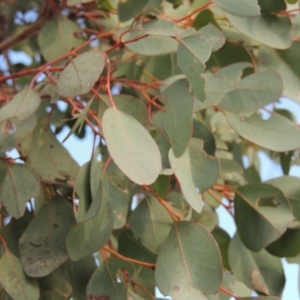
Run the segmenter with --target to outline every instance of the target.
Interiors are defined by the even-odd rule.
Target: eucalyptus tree
[[[0,2],[1,43],[0,107],[0,219],[0,299],[37,299],[142,300],[155,299],[155,287],[175,300],[228,299],[279,299],[286,282],[280,258],[287,258],[290,263],[300,263],[300,178],[289,175],[292,165],[299,165],[300,128],[293,110],[278,108],[282,97],[287,97],[299,104],[300,80],[300,22],[298,1],[292,0],[143,0],[67,0],[36,1],[8,0]],[[282,168],[282,176],[262,183],[259,157],[262,153]],[[81,151],[89,160],[80,167],[63,144],[72,134],[82,139]],[[216,209],[222,205],[236,223],[237,231],[232,238],[219,224]],[[93,137],[93,153],[85,149],[88,126]],[[61,143],[56,136],[66,127],[70,130]]]

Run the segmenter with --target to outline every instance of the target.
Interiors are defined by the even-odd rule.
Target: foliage
[[[300,25],[298,1],[270,0],[94,0],[36,1],[7,0],[0,3],[1,51],[0,96],[0,209],[0,299],[87,299],[92,300],[155,299],[155,287],[175,300],[212,299],[252,299],[250,291],[255,291],[261,300],[279,299],[286,283],[280,258],[287,257],[292,262],[300,263],[300,179],[289,175],[291,166],[299,164],[300,128],[292,111],[277,107],[283,95],[299,103],[300,83]],[[94,136],[93,153],[89,161],[80,167],[56,136],[66,125],[70,128],[65,140],[73,134],[83,139],[89,126]],[[259,158],[261,152],[281,166],[284,176],[261,183]],[[219,225],[216,210],[221,204],[235,220],[237,232],[232,239]],[[26,53],[31,63],[14,61],[20,53]],[[17,151],[18,157],[10,157],[12,148]],[[85,143],[82,139],[82,154],[86,156]]]

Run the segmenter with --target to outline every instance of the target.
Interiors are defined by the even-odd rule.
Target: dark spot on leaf
[[[34,247],[36,248],[42,246],[42,244],[36,244],[30,241],[29,244]]]
[[[173,290],[176,291],[180,291],[180,287],[178,286],[173,286]]]
[[[53,145],[50,145],[50,148],[53,148]]]
[[[59,225],[55,223],[54,224],[53,222],[53,225],[56,229]]]
[[[106,295],[96,295],[90,294],[92,295],[88,295],[88,299],[91,300],[110,300],[110,297]]]
[[[281,204],[280,203],[276,198],[276,196],[272,195],[273,196],[262,197],[257,199],[256,202],[258,206],[263,207],[276,207]]]

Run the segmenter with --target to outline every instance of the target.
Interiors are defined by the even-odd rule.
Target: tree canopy
[[[156,300],[155,289],[175,300],[227,300],[231,297],[238,299],[276,300],[280,298],[286,283],[281,259],[286,258],[291,263],[300,263],[300,178],[289,175],[292,165],[299,165],[300,125],[293,110],[279,106],[283,96],[300,104],[300,23],[299,4],[296,0],[50,0],[8,0],[0,2],[0,86],[0,299],[57,300],[64,299],[83,300]],[[261,152],[282,169],[282,176],[262,182],[259,156]],[[80,167],[63,144],[73,134],[82,140],[82,154],[91,158]],[[232,238],[219,224],[216,208],[223,206],[235,221],[237,232]],[[93,135],[93,153],[87,153],[85,138],[89,126]],[[62,143],[56,137],[66,126],[69,130]]]

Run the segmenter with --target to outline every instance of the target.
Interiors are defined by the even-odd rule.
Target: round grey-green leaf
[[[138,184],[143,185],[150,185],[156,180],[162,168],[161,155],[158,147],[147,130],[133,117],[115,108],[108,108],[103,115],[103,130],[109,152],[117,165],[129,179]]]
[[[105,65],[105,58],[103,52],[90,51],[82,54],[77,57],[71,61],[68,65],[61,73],[57,82],[57,93],[65,97],[70,97],[72,98],[78,95],[84,94],[90,91],[97,80],[101,74]]]

